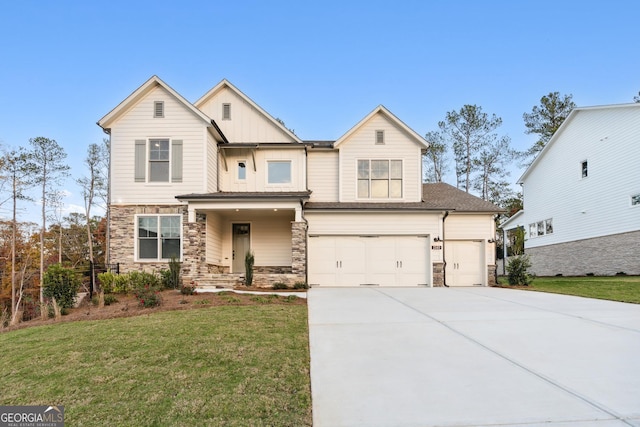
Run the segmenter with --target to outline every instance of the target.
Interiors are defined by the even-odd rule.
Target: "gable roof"
[[[385,116],[396,126],[406,132],[408,136],[425,149],[429,146],[427,141],[408,126],[382,105],[380,105],[349,130],[334,143],[334,147],[338,146],[369,121],[377,114],[381,114]]]
[[[538,154],[533,161],[517,181],[518,184],[522,184],[524,180],[537,165],[549,150],[551,146],[555,144],[570,124],[576,115],[583,111],[602,111],[623,108],[640,108],[640,103],[627,103],[625,104],[615,104],[599,106],[580,107],[574,108],[544,147]]]
[[[502,212],[505,210],[489,202],[445,183],[427,183],[423,185],[423,203],[432,209],[453,210],[459,212],[488,212],[497,213]]]
[[[195,106],[200,107],[211,98],[223,89],[228,88],[251,106],[269,121],[284,132],[296,142],[302,144],[302,140],[278,121],[261,107],[226,79],[224,79],[220,82],[194,103]]]
[[[159,86],[166,90],[170,94],[196,116],[206,123],[209,126],[215,125],[211,119],[163,81],[158,76],[154,75],[144,83],[96,123],[105,130],[109,129],[112,123],[133,105],[154,89]]]

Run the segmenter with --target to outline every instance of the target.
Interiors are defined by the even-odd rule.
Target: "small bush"
[[[277,282],[272,285],[272,289],[277,290],[282,290],[289,289],[289,287],[287,285],[287,284],[281,282]]]
[[[161,281],[159,275],[153,273],[149,273],[144,271],[133,271],[128,273],[129,279],[131,286],[134,291],[141,288],[148,286],[151,288],[159,288],[161,285]]]
[[[251,286],[253,282],[254,257],[254,256],[253,252],[249,251],[248,251],[245,256],[245,282],[246,286]]]
[[[162,298],[159,290],[157,286],[153,286],[145,285],[134,290],[134,295],[138,301],[140,306],[147,308],[160,306],[162,302]]]
[[[114,284],[117,275],[111,272],[106,272],[100,273],[97,277],[100,284],[101,289],[103,290],[105,294],[109,294],[114,292]]]
[[[305,282],[296,282],[293,287],[295,289],[308,289],[309,287],[307,283]]]
[[[618,272],[614,275],[619,276],[624,276],[628,275],[626,273],[621,271],[622,272]]]
[[[104,297],[104,305],[107,306],[114,304],[118,302],[118,299],[114,296],[116,295],[109,294],[105,294]]]
[[[586,276],[591,277],[595,276],[596,275],[592,272],[588,272],[590,273],[586,273]]]
[[[44,275],[43,284],[43,296],[50,299],[55,298],[60,308],[71,308],[74,304],[77,292],[80,286],[80,280],[74,270],[63,267],[59,264],[50,265]]]
[[[511,258],[506,268],[508,275],[508,281],[510,285],[528,285],[532,282],[533,278],[527,271],[531,266],[530,258],[526,255],[519,255]]]
[[[283,301],[290,303],[296,301],[298,297],[294,295],[289,295],[283,299],[285,300]]]
[[[125,294],[129,293],[133,290],[129,276],[129,274],[122,274],[120,275],[115,275],[113,283],[113,293]]]
[[[207,299],[201,299],[203,300],[198,300],[193,302],[193,304],[203,305],[207,305],[211,303],[211,301]]]
[[[196,287],[195,283],[190,283],[192,284],[186,285],[183,284],[180,288],[180,293],[183,295],[192,295],[196,294]]]

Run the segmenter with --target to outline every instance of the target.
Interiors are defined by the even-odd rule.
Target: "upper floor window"
[[[267,184],[291,184],[291,161],[279,161],[267,161]]]
[[[242,181],[246,180],[246,161],[242,160],[243,161],[238,161],[237,166],[238,164],[237,171],[237,180]]]
[[[588,162],[589,161],[585,160],[581,162],[581,174],[582,178],[584,178],[588,177]]]
[[[631,205],[634,206],[640,206],[640,193],[631,196]]]
[[[222,106],[222,119],[225,120],[231,120],[231,104],[229,103],[223,103]]]
[[[529,236],[530,238],[547,235],[553,233],[553,224],[552,219],[546,219],[548,220],[540,221],[533,223],[529,224]]]
[[[134,163],[134,177],[135,182],[152,182],[156,183],[169,182],[182,182],[182,172],[183,168],[182,161],[183,147],[182,140],[171,140],[168,138],[151,138],[148,140],[135,140]]]
[[[170,165],[169,156],[169,139],[151,139],[149,142],[149,182],[169,182],[169,163]]]
[[[358,160],[357,165],[357,198],[402,198],[402,160]]]
[[[180,258],[181,246],[181,216],[177,215],[142,215],[137,217],[136,231],[137,241],[136,254],[138,259],[143,260],[166,260],[173,257]]]
[[[162,101],[155,101],[154,104],[154,118],[160,118],[164,117],[164,102]]]
[[[375,133],[375,144],[383,144],[385,143],[384,134],[384,130],[376,130]]]

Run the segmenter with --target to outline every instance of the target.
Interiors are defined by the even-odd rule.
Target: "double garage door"
[[[310,236],[308,242],[308,280],[310,285],[345,286],[375,285],[382,286],[410,286],[427,285],[429,281],[431,264],[429,257],[429,240],[427,236]]]

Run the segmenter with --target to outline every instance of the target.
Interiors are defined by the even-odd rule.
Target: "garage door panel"
[[[483,284],[484,278],[482,267],[482,242],[472,241],[451,241],[445,243],[446,273],[447,278],[446,283],[450,286],[475,286]]]

